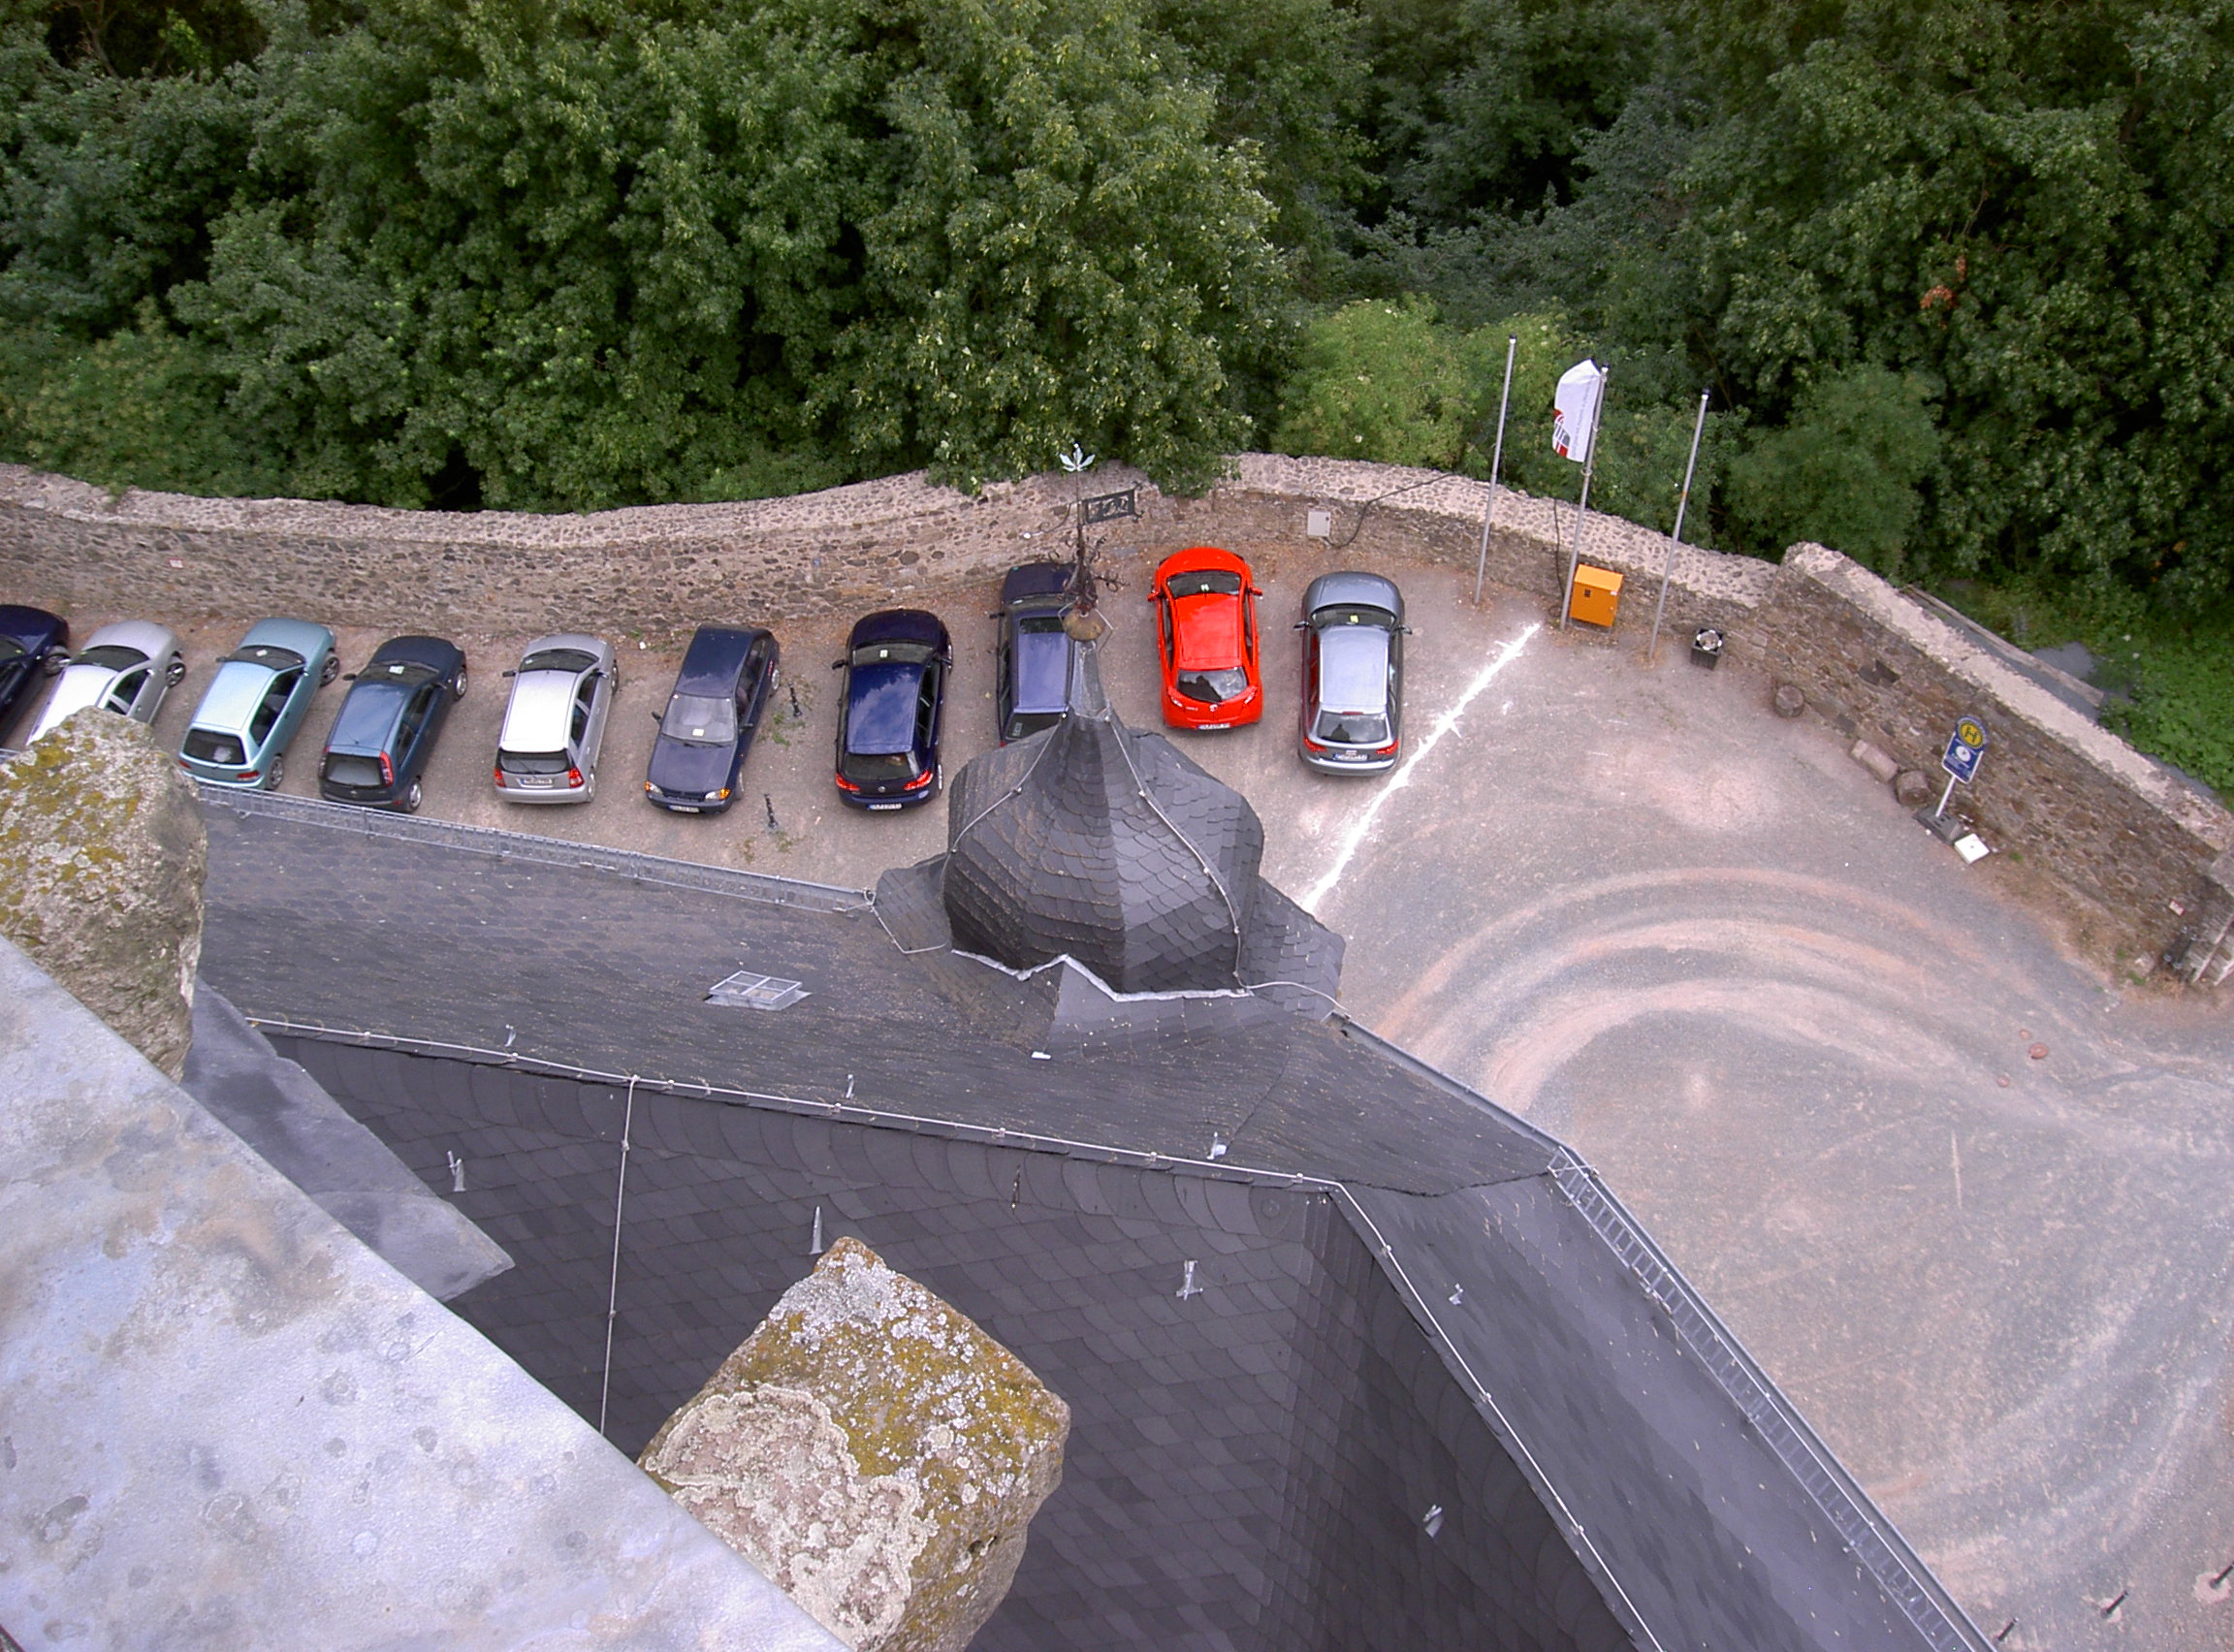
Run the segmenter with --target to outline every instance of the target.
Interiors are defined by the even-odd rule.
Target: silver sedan
[[[1402,638],[1407,635],[1402,596],[1392,581],[1362,571],[1321,575],[1306,590],[1298,629],[1304,633],[1298,751],[1308,766],[1330,773],[1375,774],[1394,768],[1400,753],[1402,708]]]
[[[28,739],[35,742],[80,710],[96,708],[152,725],[168,691],[185,676],[184,659],[175,633],[153,622],[130,620],[106,625],[97,630],[59,677],[48,704]]]

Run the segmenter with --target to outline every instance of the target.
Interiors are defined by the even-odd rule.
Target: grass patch
[[[2073,642],[2083,643],[2097,661],[2091,682],[2110,695],[2101,721],[2140,749],[2170,763],[2214,788],[2222,800],[2234,807],[2234,604],[2190,620],[2176,620],[2154,610],[2143,594],[2122,588],[2105,589],[1953,579],[1933,588],[1935,595],[2021,647],[2033,651]]]

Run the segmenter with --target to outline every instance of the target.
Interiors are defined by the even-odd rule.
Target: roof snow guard
[[[941,894],[955,947],[1029,969],[1068,955],[1117,993],[1232,990],[1250,984],[1251,941],[1261,894],[1261,823],[1246,800],[1196,765],[1160,735],[1133,732],[1106,706],[1093,648],[1080,648],[1072,714],[1042,735],[985,753],[964,767],[953,787]]]

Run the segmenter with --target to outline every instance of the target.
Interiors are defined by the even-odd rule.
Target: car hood
[[[1242,605],[1240,597],[1219,594],[1176,598],[1171,602],[1176,639],[1175,663],[1182,668],[1208,670],[1235,667],[1242,663]]]
[[[730,746],[706,746],[660,737],[655,742],[647,768],[647,779],[661,791],[686,795],[710,793],[726,784],[737,747]]]
[[[106,695],[121,674],[106,666],[73,664],[61,674],[48,707],[42,715],[35,735],[50,729],[75,712],[97,705]]]
[[[924,667],[906,662],[880,662],[853,667],[850,674],[845,747],[850,752],[867,755],[910,752],[913,749],[916,713]]]

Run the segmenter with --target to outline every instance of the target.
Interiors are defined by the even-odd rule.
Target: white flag
[[[1587,358],[1561,375],[1556,387],[1552,442],[1555,453],[1579,464],[1588,460],[1597,426],[1605,370]]]

